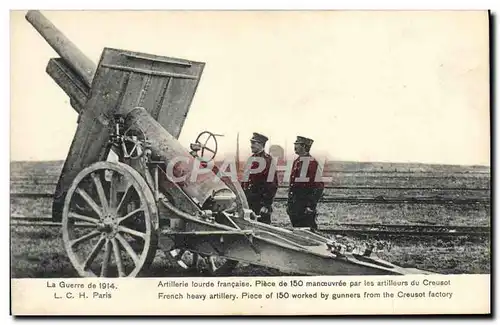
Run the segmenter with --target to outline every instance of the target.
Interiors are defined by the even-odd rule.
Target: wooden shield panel
[[[64,202],[65,194],[71,185],[72,181],[81,170],[95,162],[106,159],[109,152],[108,143],[110,132],[113,125],[113,118],[114,114],[126,112],[138,106],[143,107],[174,137],[178,139],[199,82],[205,63],[134,52],[105,48],[92,83],[92,87],[85,108],[81,113],[77,129],[58,182],[53,203],[53,217],[56,221],[61,219]]]

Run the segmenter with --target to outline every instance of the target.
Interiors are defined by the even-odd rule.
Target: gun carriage
[[[25,17],[60,56],[49,60],[46,71],[69,97],[71,105],[79,115],[77,128],[58,181],[53,201],[53,220],[61,222],[64,246],[73,266],[81,277],[139,277],[146,271],[159,249],[183,269],[203,272],[207,275],[228,275],[241,262],[301,275],[369,275],[429,273],[422,270],[403,268],[372,256],[369,248],[362,252],[350,251],[333,240],[306,229],[286,229],[257,222],[238,182],[212,170],[197,175],[196,162],[213,160],[217,151],[216,137],[208,131],[200,133],[215,142],[214,148],[199,139],[192,144],[189,151],[181,145],[178,139],[202,74],[205,63],[188,60],[109,48],[104,48],[97,66],[38,11],[29,11]],[[184,164],[171,164],[175,160],[183,160]]]

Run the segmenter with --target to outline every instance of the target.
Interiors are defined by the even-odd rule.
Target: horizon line
[[[414,162],[389,161],[371,161],[341,160],[331,159],[325,161],[325,164],[330,163],[346,163],[379,164],[389,164],[412,165],[440,166],[452,166],[481,167],[485,167],[491,169],[491,165],[475,164],[460,164],[438,163]],[[65,159],[45,159],[41,160],[10,160],[10,163],[17,163],[34,162],[32,163],[41,162],[60,162],[64,163]],[[224,159],[214,160],[215,163],[224,161]],[[248,159],[238,160],[242,163]]]

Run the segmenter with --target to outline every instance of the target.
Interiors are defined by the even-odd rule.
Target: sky
[[[333,160],[387,162],[409,162],[490,166],[488,14],[481,11],[427,12],[339,11],[295,12],[277,11],[271,12],[105,11],[42,11],[44,15],[96,64],[104,47],[109,47],[205,62],[206,66],[179,139],[187,148],[204,129],[224,136],[219,138],[219,155],[234,155],[238,132],[242,159],[249,155],[252,132],[262,133],[271,138],[266,147],[275,144],[283,145],[289,155],[293,154],[293,143],[297,135],[314,139],[311,154]],[[65,159],[76,129],[77,113],[70,107],[68,97],[45,72],[48,59],[59,56],[24,18],[24,10],[11,13],[11,160],[56,160]]]

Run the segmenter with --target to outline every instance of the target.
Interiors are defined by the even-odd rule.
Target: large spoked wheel
[[[230,274],[238,264],[238,261],[231,260],[215,255],[208,255],[195,253],[185,249],[174,249],[167,252],[169,259],[184,271],[199,273],[210,276],[222,276]]]
[[[78,174],[67,194],[63,211],[62,224],[63,240],[65,249],[73,265],[80,276],[85,277],[136,277],[150,265],[155,256],[157,245],[158,213],[153,194],[144,179],[130,166],[120,163],[104,161],[91,165]]]

